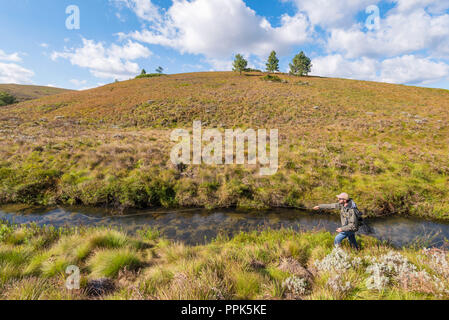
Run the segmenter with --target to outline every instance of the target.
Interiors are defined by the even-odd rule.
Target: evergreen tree
[[[308,75],[308,73],[312,71],[311,70],[312,66],[311,59],[306,56],[302,50],[301,52],[294,57],[292,63],[290,63],[290,74],[301,76]]]
[[[164,70],[160,65],[158,68],[157,67],[155,71],[158,72],[156,73],[162,74]]]
[[[271,73],[275,72],[279,72],[279,60],[276,55],[276,51],[272,51],[268,59],[266,66],[267,71]]]
[[[145,69],[142,69],[141,75],[146,75],[147,74]]]
[[[241,54],[237,54],[235,57],[235,59],[233,65],[233,71],[242,73],[242,72],[246,70],[248,63],[248,61],[244,59],[244,58]]]

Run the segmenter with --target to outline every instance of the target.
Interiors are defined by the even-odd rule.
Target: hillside
[[[0,92],[5,92],[10,94],[16,97],[17,101],[22,102],[28,100],[37,99],[45,96],[54,95],[58,94],[73,91],[71,90],[63,89],[51,87],[41,86],[26,85],[10,84],[0,84]]]
[[[163,77],[125,81],[90,90],[45,97],[0,109],[0,151],[1,167],[0,202],[51,203],[122,207],[185,206],[262,208],[278,206],[300,206],[333,201],[336,193],[343,190],[352,194],[362,208],[372,215],[408,214],[449,219],[449,172],[448,127],[449,91],[361,81],[308,77],[303,79],[282,74],[283,83],[261,81],[262,74],[253,73],[244,75],[228,72],[169,75]],[[175,127],[191,128],[193,120],[202,120],[204,127],[233,128],[278,128],[280,137],[280,168],[275,176],[261,177],[257,166],[189,166],[180,172],[170,163],[170,132]]]

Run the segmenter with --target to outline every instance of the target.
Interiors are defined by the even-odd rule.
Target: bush
[[[155,77],[159,77],[163,75],[158,73],[157,73],[154,73],[150,74],[142,74],[136,77],[135,79],[150,78]]]
[[[16,103],[17,102],[16,98],[8,93],[4,92],[0,92],[0,106],[4,106]]]
[[[273,75],[267,75],[261,78],[261,79],[265,81],[278,82],[282,82],[282,79],[277,76]]]

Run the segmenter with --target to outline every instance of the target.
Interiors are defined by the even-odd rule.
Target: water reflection
[[[262,212],[238,212],[234,210],[220,210],[210,211],[195,209],[177,212],[150,211],[146,212],[138,211],[129,212],[125,215],[113,215],[105,210],[81,208],[25,209],[9,206],[0,209],[0,219],[19,224],[35,223],[40,226],[47,225],[52,225],[56,227],[69,226],[106,226],[119,228],[131,234],[140,229],[150,226],[157,229],[167,238],[184,242],[191,245],[204,243],[220,234],[232,236],[242,231],[262,230],[268,228],[276,229],[289,228],[296,230],[326,230],[334,233],[339,224],[339,217],[335,215],[318,214],[302,211],[286,209],[279,209]],[[402,246],[410,244],[421,238],[431,239],[431,246],[442,246],[449,237],[449,223],[436,222],[412,218],[396,218],[369,219],[370,230],[362,230],[361,233],[369,234],[379,239],[388,241],[395,246]]]

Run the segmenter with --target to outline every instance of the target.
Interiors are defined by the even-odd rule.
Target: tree
[[[146,75],[147,74],[145,69],[142,69],[142,71],[140,75]]]
[[[158,68],[157,67],[155,71],[158,72],[156,73],[162,74],[164,70],[160,65]]]
[[[241,54],[237,54],[235,57],[235,59],[233,65],[233,71],[242,73],[247,68],[248,62],[248,61],[244,59],[244,58]]]
[[[308,75],[308,73],[312,71],[311,70],[312,66],[311,59],[306,56],[302,50],[301,52],[294,57],[292,63],[290,63],[290,74],[301,76]]]
[[[276,51],[272,51],[268,59],[266,66],[267,71],[271,73],[275,72],[279,72],[279,60],[276,55]]]

